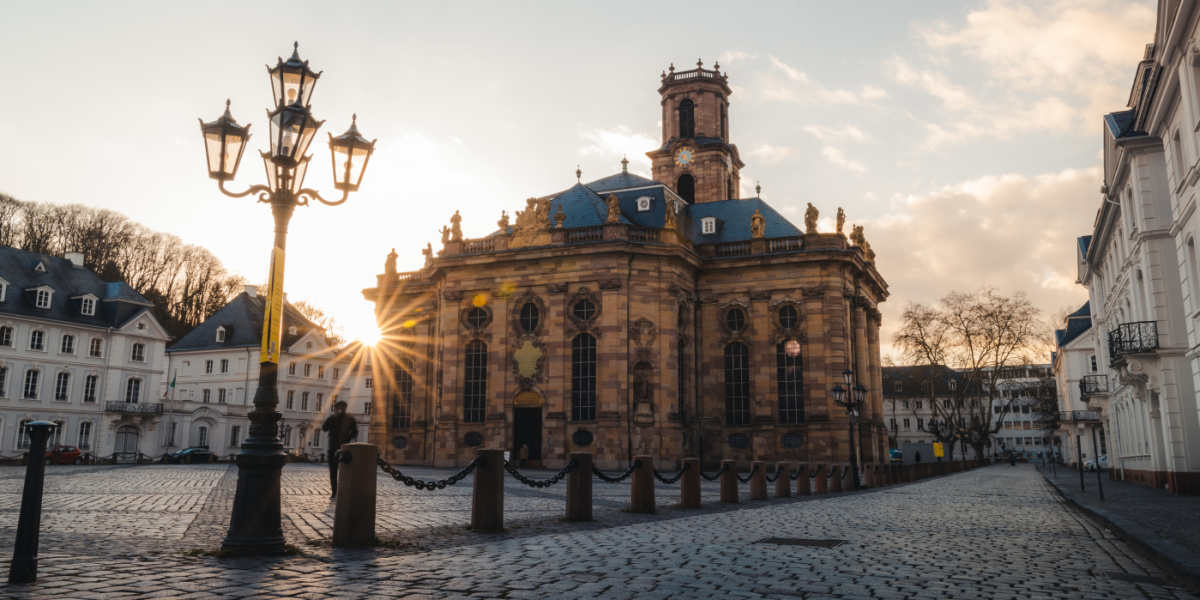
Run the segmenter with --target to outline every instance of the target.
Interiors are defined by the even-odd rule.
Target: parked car
[[[76,446],[64,445],[58,445],[46,451],[45,460],[47,464],[82,464],[83,460],[82,458],[83,454]]]
[[[1109,466],[1107,455],[1103,455],[1099,457],[1100,468],[1103,470],[1107,470]],[[1084,463],[1084,468],[1088,471],[1096,471],[1096,460],[1089,460]]]
[[[204,463],[215,462],[217,456],[207,448],[203,447],[189,447],[176,452],[169,455],[168,462],[175,464],[200,463]]]

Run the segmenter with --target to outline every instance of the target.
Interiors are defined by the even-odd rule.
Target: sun
[[[356,328],[353,333],[353,338],[367,346],[375,346],[380,340],[382,336],[380,331],[376,325],[369,323]]]

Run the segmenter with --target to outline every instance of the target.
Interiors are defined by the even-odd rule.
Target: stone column
[[[477,456],[482,457],[485,462],[475,468],[473,480],[473,499],[471,525],[471,531],[482,533],[503,533],[504,485],[503,449],[482,449],[477,451]]]
[[[776,467],[777,473],[777,477],[775,481],[775,497],[780,498],[786,498],[791,496],[790,464],[786,462],[779,462]]]
[[[336,500],[332,541],[334,546],[360,545],[371,544],[375,539],[377,465],[376,460],[378,453],[376,445],[364,443],[351,443],[342,445],[341,451],[351,459],[341,461],[338,472],[338,488],[340,492]]]

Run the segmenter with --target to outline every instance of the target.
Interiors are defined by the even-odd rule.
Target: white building
[[[153,454],[152,445],[146,441],[162,418],[162,407],[154,396],[163,376],[164,347],[169,338],[153,314],[153,304],[122,282],[106,282],[83,266],[83,255],[74,252],[60,258],[0,246],[0,454],[21,454],[28,449],[29,439],[22,425],[32,420],[46,420],[61,424],[52,434],[50,445],[71,444],[99,457],[118,453],[123,460],[134,460],[139,452]]]
[[[1100,374],[1100,363],[1091,333],[1091,320],[1090,303],[1085,303],[1082,307],[1067,317],[1065,327],[1055,331],[1056,350],[1052,360],[1060,412],[1061,429],[1058,433],[1063,462],[1074,466],[1081,460],[1085,462],[1107,454],[1107,434],[1097,412],[1088,408],[1084,398],[1088,395],[1107,392],[1108,388],[1107,376]]]
[[[1200,39],[1197,29],[1200,14],[1194,2],[1160,2],[1154,43],[1147,45],[1143,61],[1137,67],[1127,109],[1104,116],[1104,187],[1092,234],[1078,242],[1079,281],[1088,288],[1092,318],[1091,340],[1097,357],[1097,375],[1107,378],[1107,388],[1086,394],[1087,405],[1098,413],[1110,435],[1108,454],[1115,476],[1180,493],[1200,494],[1200,409],[1195,392],[1200,388],[1200,337],[1200,266],[1195,249],[1200,220],[1195,213],[1197,180],[1200,176]]]
[[[192,446],[206,447],[221,456],[236,454],[249,432],[248,412],[252,410],[259,374],[259,359],[265,302],[252,285],[189,333],[168,348],[168,377],[176,386],[166,388],[166,416],[157,443],[162,453]],[[280,433],[285,449],[296,454],[322,455],[328,452],[320,429],[346,379],[348,360],[327,342],[324,330],[306,319],[300,312],[285,302],[282,343],[278,380],[279,410],[283,416]],[[366,423],[359,439],[365,440]]]

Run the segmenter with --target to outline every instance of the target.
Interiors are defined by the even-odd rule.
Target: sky
[[[1136,65],[1154,34],[1155,4],[1149,1],[996,0],[964,2],[532,2],[213,2],[0,3],[0,75],[0,191],[22,200],[106,207],[210,250],[232,271],[262,284],[269,266],[272,220],[268,206],[222,195],[207,174],[198,119],[215,120],[229,98],[233,115],[255,133],[231,190],[265,182],[258,151],[266,148],[270,85],[265,66],[289,56],[294,42],[320,76],[311,111],[325,122],[314,144],[306,185],[334,197],[326,133],[343,133],[355,112],[363,135],[379,140],[360,189],[343,206],[298,207],[289,230],[286,290],[291,300],[306,300],[339,318],[350,337],[369,335],[375,316],[360,290],[372,287],[390,249],[396,248],[400,271],[420,268],[423,248],[458,209],[467,238],[493,232],[502,210],[520,210],[528,199],[569,187],[578,164],[586,182],[618,171],[624,155],[632,172],[649,175],[648,151],[660,146],[659,74],[672,64],[682,70],[719,62],[731,85],[730,135],[743,157],[742,196],[761,183],[763,198],[797,224],[808,201],[821,210],[820,230],[831,232],[837,207],[846,209],[848,224],[862,224],[892,296],[882,305],[884,341],[890,340],[907,303],[932,303],[949,292],[991,286],[1006,294],[1023,290],[1048,316],[1085,303],[1087,290],[1076,283],[1074,238],[1089,234],[1100,202],[1101,115],[1125,108]]]

